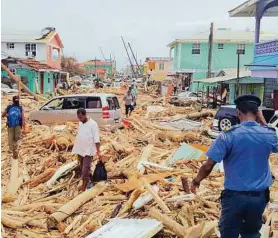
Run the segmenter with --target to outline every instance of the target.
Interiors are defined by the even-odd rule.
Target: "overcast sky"
[[[99,47],[102,47],[106,58],[109,58],[109,54],[113,53],[116,58],[118,69],[120,69],[129,62],[119,36],[123,36],[126,42],[130,42],[134,51],[137,52],[138,59],[144,60],[147,56],[158,57],[167,57],[169,54],[169,49],[165,46],[176,38],[182,38],[200,32],[208,31],[211,21],[215,23],[215,28],[226,27],[235,30],[244,30],[248,27],[249,29],[254,30],[254,18],[229,18],[228,11],[241,4],[244,0],[170,0],[68,0],[2,0],[2,12],[1,16],[3,29],[16,29],[39,30],[47,26],[51,26],[55,27],[63,42],[64,46],[64,54],[67,56],[74,56],[80,61],[84,61],[96,58],[102,59],[101,53]],[[278,31],[278,17],[274,18],[264,18],[262,25],[262,30],[267,31]]]

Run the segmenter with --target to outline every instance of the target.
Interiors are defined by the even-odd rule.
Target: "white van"
[[[117,127],[121,125],[121,114],[120,105],[117,96],[113,94],[100,93],[98,94],[78,94],[68,95],[56,97],[50,100],[41,106],[38,110],[32,111],[29,114],[29,120],[35,123],[40,124],[63,124],[67,122],[76,122],[78,121],[76,113],[78,108],[85,108],[89,117],[96,121],[100,127],[103,126],[110,126]]]

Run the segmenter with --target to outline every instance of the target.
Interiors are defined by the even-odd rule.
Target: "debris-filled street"
[[[152,225],[142,223],[142,228],[148,237],[173,237],[219,237],[218,225],[220,193],[223,187],[223,174],[217,165],[207,180],[203,181],[196,195],[190,193],[190,184],[206,157],[204,155],[212,141],[206,134],[212,117],[215,112],[210,109],[201,109],[197,103],[192,103],[186,107],[178,107],[168,103],[167,98],[162,98],[144,93],[144,89],[139,87],[138,104],[130,119],[123,119],[123,127],[118,129],[101,128],[101,151],[105,161],[105,166],[108,173],[108,181],[95,183],[92,187],[84,192],[80,192],[81,181],[77,176],[77,158],[71,152],[77,130],[77,124],[69,122],[63,125],[55,125],[51,126],[28,124],[27,133],[23,138],[20,145],[19,160],[13,160],[8,152],[7,139],[7,132],[4,119],[2,124],[2,237],[85,237],[91,233],[91,237],[98,237],[113,228],[114,224],[124,230],[129,226],[134,225],[134,229],[140,229],[139,219],[154,219],[158,221]],[[277,200],[277,184],[273,184],[271,196],[272,201],[265,213],[265,224],[262,229],[266,232],[275,231],[277,225],[275,209]],[[31,96],[23,95],[20,100],[28,115],[28,111],[37,107],[40,103],[33,100]],[[120,90],[110,89],[98,89],[97,93],[107,91],[117,93],[120,98],[123,96]],[[11,101],[11,96],[2,96],[2,109]],[[277,163],[275,155],[271,160],[273,174],[277,173]],[[95,159],[90,171],[94,171]],[[18,177],[15,173],[15,167],[18,171]],[[121,220],[110,220],[116,218]]]
[[[168,1],[164,0],[117,1],[105,0],[98,1],[50,0],[46,1],[30,0],[1,0],[1,114],[1,223],[0,236],[4,238],[226,238],[278,238],[278,16],[278,0],[189,1],[185,0]]]

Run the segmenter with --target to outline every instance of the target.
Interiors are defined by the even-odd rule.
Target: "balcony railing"
[[[269,41],[270,42],[257,43],[255,46],[255,54],[256,56],[263,55],[278,54],[278,38],[277,40]]]

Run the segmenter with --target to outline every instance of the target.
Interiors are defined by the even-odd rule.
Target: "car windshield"
[[[62,98],[58,98],[54,99],[49,102],[43,107],[42,106],[42,110],[47,110],[52,109],[57,110],[62,109],[64,99]]]
[[[3,88],[10,89],[8,85],[4,84],[1,84],[2,89]]]

